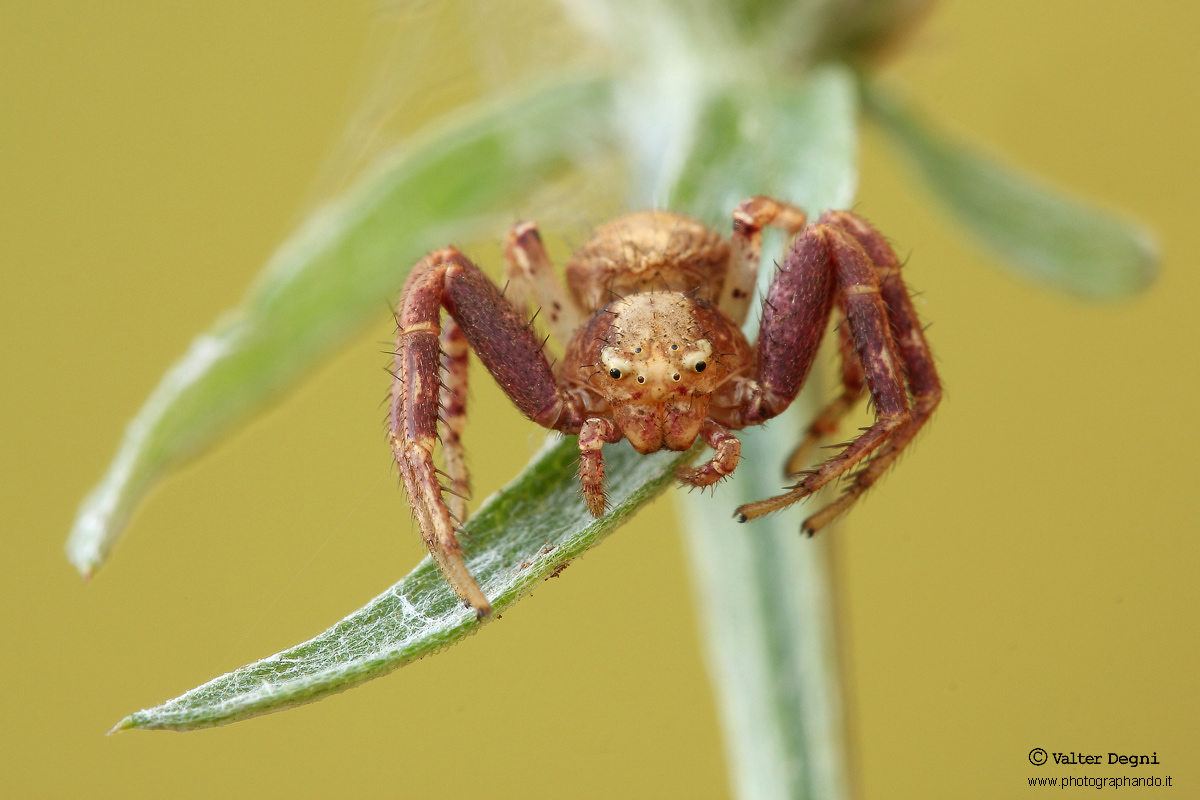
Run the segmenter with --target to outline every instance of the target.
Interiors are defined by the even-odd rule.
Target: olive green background
[[[104,470],[125,423],[188,341],[235,301],[301,210],[320,164],[345,122],[374,4],[187,2],[159,3],[7,2],[0,9],[0,443],[0,528],[4,550],[0,631],[0,796],[727,797],[716,713],[706,681],[672,503],[665,499],[475,638],[350,693],[294,711],[195,734],[103,733],[122,716],[315,633],[388,586],[422,556],[382,440],[387,299],[372,330],[283,404],[160,488],[137,517],[110,564],[85,588],[60,553],[77,503]],[[868,128],[859,208],[910,255],[909,267],[949,391],[943,409],[913,452],[837,532],[858,787],[862,798],[1025,797],[1028,776],[1125,774],[1113,768],[1032,767],[1028,750],[1157,753],[1162,766],[1129,772],[1174,776],[1164,796],[1199,797],[1197,447],[1200,143],[1200,10],[1179,1],[944,2],[887,74],[927,107],[1038,174],[1152,225],[1163,243],[1164,271],[1151,290],[1127,303],[1089,306],[1031,286],[974,252]],[[477,372],[467,442],[480,497],[514,475],[541,438]]]

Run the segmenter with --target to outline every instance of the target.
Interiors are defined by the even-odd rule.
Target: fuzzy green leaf
[[[606,142],[610,90],[606,82],[589,80],[559,84],[520,96],[502,98],[447,121],[381,161],[342,197],[317,210],[277,251],[243,303],[200,337],[166,374],[127,429],[116,456],[102,480],[82,504],[66,547],[69,559],[86,578],[103,563],[139,502],[166,472],[209,446],[311,370],[312,366],[352,336],[397,293],[414,261],[433,248],[475,236],[489,227],[489,215],[506,210]]]
[[[410,574],[359,610],[313,639],[222,676],[161,705],[127,716],[112,731],[134,728],[186,730],[215,726],[308,703],[363,683],[456,642],[485,625],[455,595],[431,558],[426,557]],[[466,563],[493,604],[493,619],[540,583],[607,535],[672,482],[675,468],[693,455],[665,452],[645,456],[637,454],[627,443],[605,447],[611,510],[599,521],[591,516],[581,499],[576,471],[578,447],[574,437],[547,446],[512,483],[488,499],[465,526]]]
[[[1159,256],[1152,236],[1143,228],[1063,195],[1004,164],[937,131],[894,96],[875,86],[864,91],[868,108],[938,196],[972,233],[1019,271],[1036,280],[1077,295],[1094,298],[1121,298],[1143,289],[1155,278]]]

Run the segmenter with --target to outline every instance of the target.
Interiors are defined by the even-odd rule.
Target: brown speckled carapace
[[[855,469],[841,497],[803,523],[809,535],[826,525],[876,482],[931,415],[942,394],[933,361],[891,246],[868,222],[849,212],[828,212],[810,226],[799,208],[760,196],[738,206],[729,242],[689,217],[660,211],[631,213],[599,227],[570,260],[563,287],[531,222],[514,226],[506,240],[507,297],[462,253],[451,247],[433,252],[413,269],[400,300],[390,419],[391,446],[425,542],[457,594],[482,616],[491,606],[464,564],[455,529],[465,518],[468,481],[460,443],[466,411],[467,353],[472,349],[522,413],[544,427],[579,437],[581,491],[591,513],[601,517],[606,507],[602,445],[626,439],[641,453],[688,449],[699,436],[716,451],[704,465],[680,469],[678,479],[693,486],[712,486],[737,468],[741,444],[731,431],[762,423],[784,411],[794,400],[807,377],[835,304],[842,316],[843,393],[816,418],[787,467],[803,478],[782,495],[742,506],[735,513],[741,522],[786,507]],[[794,237],[764,302],[759,340],[752,346],[741,332],[759,270],[762,228],[775,225]],[[819,438],[832,434],[867,385],[877,414],[874,424],[818,468],[799,473]],[[567,352],[553,369],[526,317],[534,305]],[[441,482],[433,458],[440,420],[447,486]]]

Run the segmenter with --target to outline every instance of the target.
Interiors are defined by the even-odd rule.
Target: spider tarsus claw
[[[463,606],[474,609],[476,619],[480,621],[490,617],[492,609],[489,603],[481,606],[475,605],[469,601],[463,600]]]
[[[808,538],[812,538],[827,524],[828,520],[821,521],[817,519],[823,514],[819,513],[806,519],[802,524],[801,532]]]
[[[749,521],[749,518],[744,514],[740,512],[735,512],[734,517],[737,522],[741,523],[745,523]]]

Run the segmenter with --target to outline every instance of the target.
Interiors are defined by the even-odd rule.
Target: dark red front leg
[[[865,376],[850,336],[849,325],[844,317],[836,327],[839,338],[839,347],[842,363],[842,393],[820,411],[810,424],[804,438],[788,459],[784,470],[787,475],[798,475],[810,463],[814,451],[821,440],[836,433],[842,420],[854,407],[861,397],[865,384]]]
[[[757,347],[757,371],[754,379],[736,379],[726,391],[737,405],[725,411],[722,421],[734,429],[760,424],[780,414],[792,404],[807,378],[829,321],[834,295],[834,273],[831,267],[831,247],[824,229],[819,226],[808,226],[787,251],[763,306],[761,327]]]
[[[389,423],[391,446],[426,546],[458,595],[482,616],[490,612],[490,604],[465,566],[449,506],[445,501],[432,456],[438,437],[439,405],[443,390],[440,374],[443,351],[439,344],[441,307],[448,309],[469,344],[514,403],[527,416],[545,427],[577,433],[583,417],[572,401],[559,390],[539,342],[520,314],[503,299],[497,287],[474,265],[453,247],[432,253],[415,267],[405,286],[398,313],[399,326]],[[462,354],[448,353],[453,380],[453,362]],[[465,469],[451,477],[466,483]],[[452,346],[456,337],[450,335],[446,343]],[[446,396],[453,396],[455,385]]]
[[[878,414],[874,424],[818,469],[810,473],[786,494],[741,506],[736,513],[742,522],[786,507],[815,492],[862,462],[910,420],[907,393],[892,337],[886,308],[882,300],[880,283],[869,255],[855,237],[837,224],[818,224],[807,228],[785,257],[785,265],[772,288],[764,313],[763,332],[759,342],[759,398],[751,398],[747,410],[780,413],[780,401],[793,399],[799,387],[795,382],[798,369],[802,383],[828,320],[830,299],[827,295],[820,317],[781,316],[776,306],[791,297],[791,307],[815,307],[815,301],[799,304],[810,287],[819,286],[818,272],[835,278],[858,356]],[[796,268],[790,272],[786,268],[790,261]],[[805,528],[811,534],[815,530],[806,522]]]
[[[854,475],[854,480],[837,500],[805,522],[806,529],[817,531],[848,508],[877,481],[912,441],[931,416],[941,400],[942,390],[932,354],[909,293],[901,275],[901,264],[893,249],[882,235],[862,218],[849,212],[827,212],[821,220],[838,226],[853,236],[867,252],[879,278],[882,299],[886,307],[897,352],[902,361],[913,403],[909,422],[896,431],[865,466]]]

